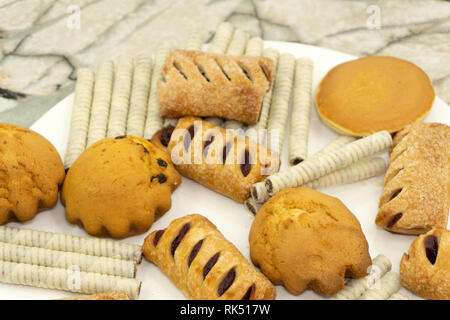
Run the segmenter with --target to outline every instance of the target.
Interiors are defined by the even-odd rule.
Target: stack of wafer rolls
[[[133,299],[138,298],[142,281],[135,279],[137,264],[141,262],[142,253],[141,246],[133,245],[110,240],[79,237],[68,235],[0,226],[0,282],[11,284],[16,284],[88,294],[97,294],[112,290],[120,290]]]

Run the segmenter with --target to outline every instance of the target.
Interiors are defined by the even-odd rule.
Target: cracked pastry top
[[[245,123],[254,124],[259,120],[264,96],[270,87],[274,74],[274,63],[271,59],[262,57],[234,56],[207,53],[196,51],[174,50],[168,55],[162,70],[162,79],[158,84],[159,113],[163,117],[176,118],[185,116],[218,117],[234,120]]]
[[[393,232],[405,234],[419,234],[424,233],[435,227],[446,228],[448,219],[450,200],[450,127],[444,124],[436,123],[415,123],[404,128],[395,135],[390,156],[390,163],[385,178],[383,191],[379,203],[379,211],[375,221],[378,226]]]
[[[94,144],[82,153],[69,170],[62,189],[61,200],[66,208],[66,217],[69,222],[79,224],[90,234],[96,236],[110,236],[116,238],[121,238],[145,232],[150,228],[154,221],[170,209],[171,205],[171,194],[181,182],[181,177],[174,167],[168,154],[145,139],[132,136],[120,136],[120,137],[104,139]]]
[[[297,187],[283,190],[272,197],[263,205],[256,215],[251,227],[249,236],[251,261],[276,285],[282,285],[291,293],[297,295],[308,289],[312,289],[316,292],[329,294],[336,293],[344,287],[344,277],[358,278],[367,275],[368,269],[372,262],[368,250],[368,244],[357,219],[340,200],[309,188],[303,187]]]
[[[365,136],[383,130],[395,132],[407,125],[421,120],[430,110],[434,100],[435,94],[430,80],[424,71],[414,64],[408,61],[388,56],[370,56],[340,64],[329,71],[319,84],[316,94],[316,104],[318,113],[324,122],[339,133],[356,136]]]
[[[65,173],[62,161],[57,151],[51,143],[36,132],[17,126],[5,124],[0,124],[0,225],[13,221],[27,221],[33,219],[37,213],[54,206],[58,199],[59,187],[65,178]]]

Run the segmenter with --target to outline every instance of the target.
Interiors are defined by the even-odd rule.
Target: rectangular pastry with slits
[[[280,159],[277,153],[273,153],[265,146],[252,141],[248,137],[236,135],[222,128],[196,117],[184,117],[179,120],[176,127],[168,127],[156,132],[151,141],[157,146],[169,152],[176,168],[182,175],[202,184],[207,187],[239,202],[243,202],[250,197],[250,190],[252,185],[263,180],[269,175],[278,172],[280,165]]]
[[[275,298],[276,294],[275,288],[269,280],[251,264],[247,260],[232,243],[227,240],[217,229],[215,225],[202,215],[196,214],[191,214],[172,221],[166,229],[154,231],[146,237],[143,247],[144,257],[158,266],[170,279],[189,299],[200,300],[270,300]]]
[[[386,174],[383,191],[379,205],[379,210],[376,220],[377,225],[390,231],[405,234],[419,234],[427,232],[431,229],[437,227],[446,228],[448,220],[450,201],[450,127],[444,124],[436,123],[415,123],[404,128],[395,135],[390,157],[390,164]]]
[[[174,50],[168,55],[162,70],[162,79],[158,84],[159,113],[162,117],[175,118],[186,116],[219,117],[250,124],[254,124],[258,122],[260,116],[264,95],[269,90],[274,74],[274,63],[271,59],[263,57],[233,56],[206,53],[199,51]]]

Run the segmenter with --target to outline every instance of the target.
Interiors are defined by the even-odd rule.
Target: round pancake
[[[387,56],[371,56],[350,61],[339,65],[330,70],[320,83],[316,92],[316,102],[317,110],[323,121],[338,133],[356,136],[365,136],[381,130],[386,130],[392,133],[398,131],[406,125],[421,120],[428,113],[432,106],[435,95],[430,79],[423,70],[409,61]]]

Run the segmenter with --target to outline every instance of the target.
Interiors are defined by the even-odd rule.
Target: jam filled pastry
[[[235,135],[206,121],[192,117],[181,118],[176,127],[168,127],[156,133],[152,140],[155,145],[168,150],[177,169],[181,174],[202,184],[211,189],[242,203],[250,197],[250,189],[253,184],[263,180],[267,176],[278,171],[280,164],[279,156],[269,150],[266,146],[253,142],[247,137]]]
[[[188,298],[196,300],[265,300],[274,299],[276,294],[275,288],[269,280],[249,263],[233,244],[228,241],[207,218],[197,214],[192,214],[172,221],[166,229],[152,232],[145,240],[143,247],[144,257],[157,265]]]
[[[446,228],[448,219],[450,200],[450,127],[444,124],[434,123],[417,123],[404,128],[395,135],[390,156],[390,164],[386,174],[383,191],[379,204],[379,210],[376,220],[378,226],[393,232],[405,234],[419,234],[424,233],[435,227]]]
[[[403,286],[412,292],[426,299],[441,300],[450,300],[450,231],[444,229],[438,228],[432,230],[425,234],[418,237],[412,244],[408,253],[403,255],[400,265],[400,279]]]
[[[256,124],[260,117],[264,96],[269,89],[274,75],[274,64],[271,59],[262,57],[236,56],[231,56],[194,51],[174,50],[168,55],[162,70],[162,78],[158,84],[159,112],[162,117],[173,118],[187,116],[199,116],[206,117],[215,116],[250,124]]]

